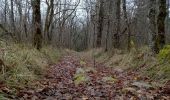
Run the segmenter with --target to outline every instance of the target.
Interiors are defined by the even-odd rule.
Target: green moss
[[[88,80],[87,76],[85,74],[79,73],[80,74],[75,74],[74,77],[74,83],[77,85],[84,83],[86,83]]]
[[[170,45],[166,45],[160,52],[158,55],[158,59],[161,63],[168,62],[170,63]]]
[[[74,75],[74,81],[75,85],[83,84],[89,81],[89,77],[87,76],[86,72],[89,72],[87,71],[92,70],[90,69],[88,70],[87,68],[83,69],[85,68],[78,68],[77,67],[76,72]]]

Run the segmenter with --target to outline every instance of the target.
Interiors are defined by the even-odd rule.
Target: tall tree
[[[112,42],[113,38],[112,40],[113,34],[114,29],[113,31],[114,28],[113,25],[114,27],[114,19],[115,21],[114,17],[115,13],[114,14],[115,10],[114,11],[115,8],[114,3],[116,2],[113,0],[108,0],[107,2],[106,0],[105,8],[105,12],[108,12],[106,14],[108,15],[104,18],[106,19],[107,17],[107,20],[105,20],[105,24],[106,23],[108,24],[103,26],[106,26],[107,29],[104,30],[108,32],[104,33],[106,34],[105,39],[105,53],[107,51],[111,51],[113,47],[113,42],[112,44],[113,40]]]
[[[121,11],[121,0],[116,0],[116,33],[114,35],[114,42],[115,40],[114,45],[115,48],[119,48],[120,44],[120,23],[121,15],[120,17]]]
[[[51,41],[52,36],[51,38],[50,27],[53,20],[54,12],[54,0],[50,0],[50,2],[49,2],[46,0],[46,3],[48,7],[47,6],[46,20],[45,21],[44,34],[48,34],[47,35],[48,40],[46,41]]]
[[[158,49],[156,41],[157,35],[157,30],[156,15],[156,0],[150,0],[149,4],[150,8],[149,15],[148,14],[149,19],[149,23],[150,23],[149,27],[151,36],[151,42],[150,45],[151,43],[151,48],[153,52],[153,53],[157,53]]]
[[[127,10],[126,12],[127,9],[126,4],[126,0],[124,0],[122,1],[123,5],[123,9],[124,17],[125,20],[128,33],[128,43],[127,41],[128,45],[128,51],[130,51],[131,45],[131,34],[129,22],[127,14]]]
[[[9,1],[5,0],[5,4],[4,11],[4,18],[5,16],[4,21],[6,25],[7,22],[7,8],[8,2]]]
[[[160,48],[161,50],[165,44],[165,19],[167,14],[166,10],[167,12],[166,7],[166,0],[159,0],[158,5],[159,3],[159,11],[157,19],[158,31],[157,43],[158,47],[159,48],[157,52],[159,52]]]
[[[42,45],[42,40],[41,25],[41,17],[40,4],[40,0],[32,0],[33,15],[33,19],[34,31],[33,30],[34,34],[34,45],[38,50],[41,49]]]
[[[99,2],[100,6],[99,4],[99,14],[98,18],[99,16],[98,22],[98,26],[97,31],[98,29],[97,34],[97,47],[101,47],[101,45],[102,33],[103,29],[104,25],[103,27],[104,15],[104,2],[105,1],[101,0]]]
[[[22,1],[20,0],[15,0],[15,3],[17,7],[19,15],[19,25],[20,23],[19,28],[21,29],[17,29],[16,33],[17,35],[18,40],[21,41],[21,37],[22,33],[21,35],[22,31],[22,16],[23,18],[22,11]]]
[[[14,13],[14,4],[13,0],[10,1],[11,5],[9,6],[11,6],[10,17],[11,21],[10,19],[11,22],[12,28],[13,33],[15,34],[16,27],[15,26]]]

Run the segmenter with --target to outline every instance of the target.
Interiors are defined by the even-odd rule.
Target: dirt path
[[[147,77],[143,77],[132,71],[125,72],[120,69],[115,69],[107,67],[101,64],[97,64],[95,68],[93,67],[93,63],[80,60],[80,58],[73,56],[64,56],[59,62],[58,64],[50,67],[49,68],[45,76],[42,80],[35,83],[35,84],[37,88],[35,89],[29,89],[23,90],[18,93],[18,99],[25,100],[162,100],[170,100],[169,96],[168,98],[169,93],[163,93],[163,91],[159,88],[154,86],[153,83],[155,82],[150,81]]]

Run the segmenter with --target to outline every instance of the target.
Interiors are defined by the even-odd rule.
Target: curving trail
[[[64,56],[59,62],[59,63],[48,68],[47,72],[44,76],[44,78],[39,81],[35,82],[36,89],[32,89],[28,88],[24,90],[21,90],[18,94],[18,99],[23,100],[170,100],[169,94],[159,87],[153,86],[153,82],[146,77],[141,77],[143,76],[138,75],[138,73],[133,71],[123,71],[120,69],[116,69],[107,67],[99,63],[97,63],[95,69],[93,66],[93,62],[87,61],[83,61],[79,58],[75,56]]]

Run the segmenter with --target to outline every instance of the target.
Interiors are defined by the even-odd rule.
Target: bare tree
[[[10,0],[11,5],[9,6],[11,6],[10,17],[11,20],[10,20],[13,33],[14,33],[13,36],[15,33],[16,29],[15,25],[14,14],[14,1],[12,0]]]
[[[6,25],[7,22],[7,12],[8,0],[5,0],[4,12],[4,16],[5,18],[4,19]]]
[[[47,11],[46,16],[44,30],[44,34],[48,34],[47,35],[48,40],[46,41],[51,41],[52,37],[51,38],[50,27],[53,20],[54,14],[54,0],[50,0],[50,2],[49,2],[46,0],[46,3],[48,7],[47,6]]]
[[[158,30],[157,44],[158,48],[157,52],[159,52],[159,50],[163,48],[165,44],[165,19],[167,14],[166,9],[166,0],[159,0],[159,11],[157,20]]]
[[[128,43],[128,48],[127,48],[129,52],[131,48],[131,36],[130,25],[129,20],[127,14],[126,0],[124,0],[122,1],[123,7],[124,19],[126,23],[126,27],[128,32],[128,40],[127,45]]]
[[[157,33],[156,29],[157,31],[156,17],[156,0],[150,0],[149,4],[150,8],[149,14],[148,18],[149,16],[150,26],[151,40],[151,48],[154,53],[156,53],[158,49],[156,41],[157,35]]]
[[[41,49],[42,45],[42,41],[41,26],[41,19],[40,4],[40,0],[32,0],[33,15],[33,19],[34,29],[34,45],[39,51]]]
[[[120,25],[121,15],[120,17],[121,11],[121,0],[117,0],[116,3],[116,33],[114,35],[114,42],[115,40],[114,45],[115,48],[119,48],[120,44]]]
[[[60,47],[64,47],[79,50],[85,50],[83,49],[98,47],[103,48],[104,51],[111,51],[115,48],[122,49],[126,49],[130,50],[132,46],[132,39],[135,46],[140,46],[151,44],[151,47],[154,53],[158,53],[162,49],[165,44],[165,36],[167,39],[167,43],[169,40],[169,16],[167,16],[166,12],[169,12],[169,0],[77,0],[76,2],[72,0],[14,0],[0,0],[0,26],[2,34],[10,33],[15,40],[20,40],[17,42],[26,42],[28,43],[33,41],[36,48],[40,49],[42,45],[42,42],[54,45]],[[46,5],[43,10],[47,7],[46,12],[42,11],[41,13],[40,5],[45,5]],[[149,32],[151,35],[151,39],[148,35]],[[42,13],[45,17],[41,18]],[[165,30],[165,24],[166,26],[166,33]],[[82,11],[84,13],[79,13]],[[165,22],[165,17],[167,21]],[[149,27],[145,26],[149,25]],[[151,40],[151,42],[148,41]]]
[[[104,13],[104,2],[105,1],[101,0],[99,2],[100,6],[99,4],[99,14],[98,18],[99,16],[98,23],[98,27],[97,40],[97,47],[101,47],[101,45],[102,33],[103,29],[104,25],[103,27]]]

